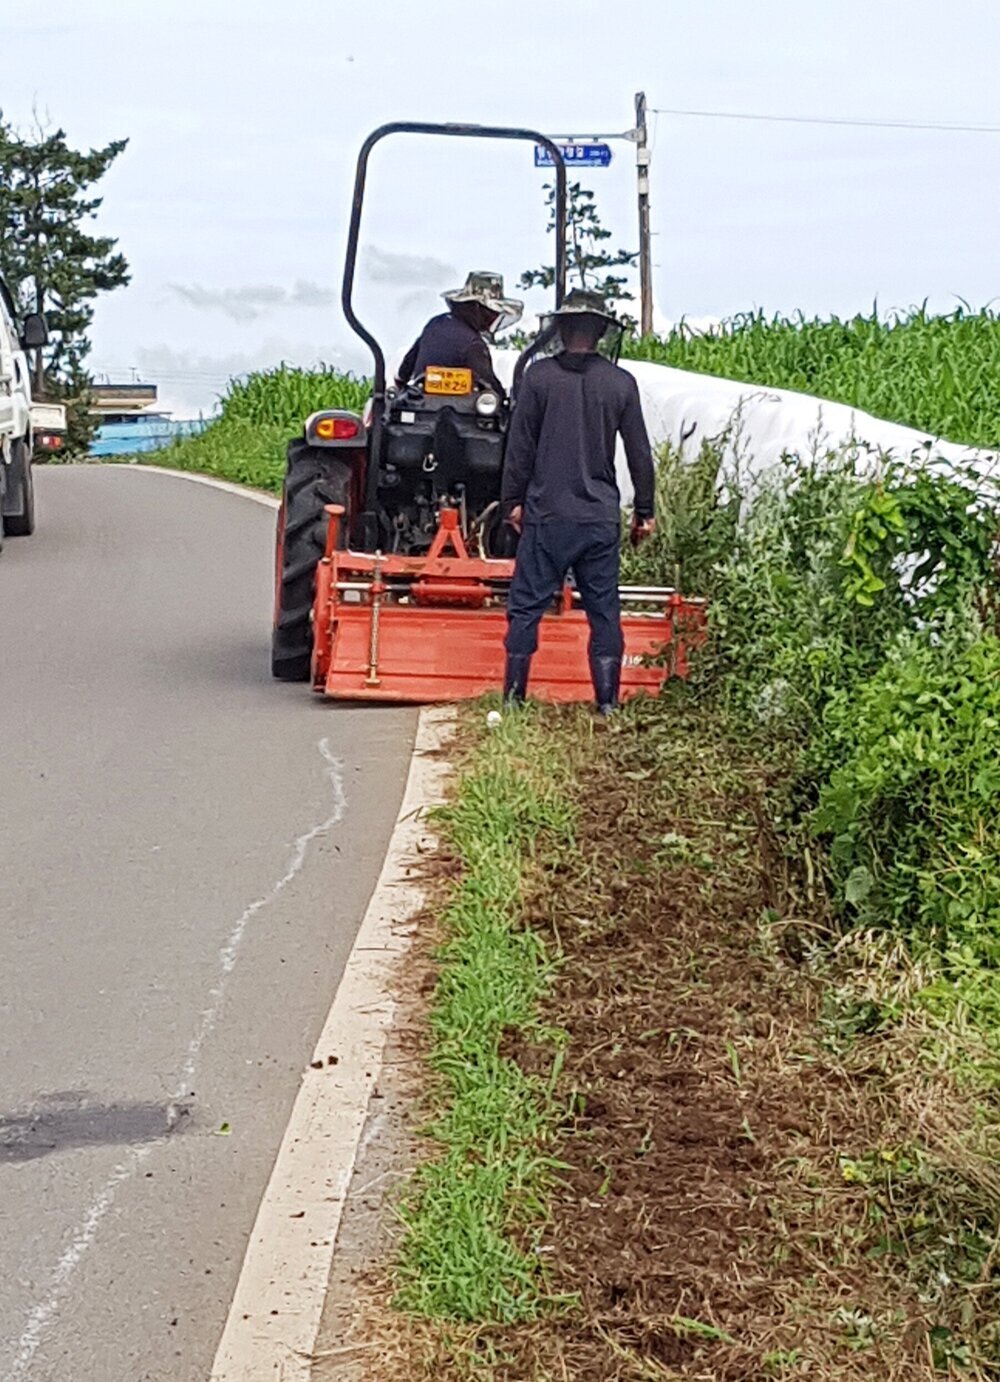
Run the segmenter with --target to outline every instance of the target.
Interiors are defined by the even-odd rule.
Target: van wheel
[[[7,492],[3,501],[3,525],[8,536],[28,536],[34,532],[35,524],[34,493],[31,455],[27,444],[22,440],[15,440],[12,444],[12,463],[7,469]]]

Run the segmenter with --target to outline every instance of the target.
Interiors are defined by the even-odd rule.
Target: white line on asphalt
[[[218,956],[219,979],[208,995],[212,1001],[202,1013],[201,1022],[189,1045],[180,1079],[168,1108],[168,1132],[176,1121],[176,1106],[188,1095],[200,1051],[215,1025],[222,1006],[226,979],[235,967],[241,942],[250,921],[272,903],[303,869],[310,843],[327,833],[342,820],[346,807],[341,761],[333,755],[325,736],[317,745],[333,795],[333,808],[328,817],[294,840],[288,868],[269,891],[249,905],[235,923]],[[108,1177],[54,1268],[45,1297],[31,1312],[16,1347],[16,1352],[7,1382],[21,1382],[29,1376],[29,1369],[46,1331],[56,1315],[71,1278],[96,1235],[100,1223],[113,1204],[118,1187],[131,1178],[142,1161],[166,1139],[161,1138],[130,1150]]]
[[[173,477],[208,486],[258,503],[274,509],[279,508],[279,500],[273,496],[236,483],[193,472],[158,466],[135,463],[127,463],[112,466],[117,471],[160,475]]]
[[[254,1227],[211,1375],[211,1382],[308,1382],[339,1228],[373,1092],[382,1068],[385,1039],[395,1013],[393,992],[409,942],[412,919],[422,902],[423,888],[414,876],[416,860],[426,847],[426,811],[441,798],[448,765],[438,753],[454,715],[448,707],[422,710],[405,794],[379,879],[353,947],[310,1066],[306,1070]]]
[[[214,1002],[204,1010],[200,1026],[190,1044],[177,1099],[183,1099],[191,1082],[200,1050],[214,1027],[220,1009],[225,980],[234,968],[245,929],[252,918],[272,903],[301,870],[305,861],[309,845],[315,839],[329,832],[343,817],[346,807],[346,798],[343,785],[342,762],[331,754],[328,739],[322,738],[317,747],[327,766],[327,775],[332,788],[334,805],[332,812],[326,819],[299,837],[295,842],[289,868],[268,894],[252,902],[238,919],[218,956],[219,982],[209,993]]]
[[[8,1376],[9,1382],[17,1382],[29,1376],[29,1368],[45,1333],[57,1312],[67,1285],[95,1236],[101,1221],[113,1203],[117,1187],[130,1178],[143,1160],[149,1155],[156,1143],[148,1143],[132,1150],[115,1168],[91,1206],[68,1246],[58,1261],[50,1279],[46,1299],[33,1309],[17,1345],[17,1352]]]

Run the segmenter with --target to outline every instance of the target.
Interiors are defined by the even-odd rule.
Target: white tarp
[[[637,380],[650,437],[654,445],[667,441],[683,448],[683,454],[693,460],[703,441],[730,432],[723,460],[733,465],[738,447],[741,468],[752,476],[767,473],[785,453],[819,456],[853,442],[903,459],[920,450],[953,461],[976,462],[989,472],[1000,469],[999,454],[944,441],[911,428],[881,420],[852,407],[787,390],[772,389],[650,363],[625,360],[621,363]],[[496,352],[497,373],[508,385],[516,356],[513,351]],[[631,501],[632,488],[622,453],[618,456],[618,472],[624,505]]]

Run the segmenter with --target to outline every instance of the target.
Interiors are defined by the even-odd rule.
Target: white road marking
[[[33,1309],[16,1347],[17,1351],[7,1381],[17,1382],[29,1376],[29,1369],[44,1335],[56,1314],[68,1284],[95,1236],[101,1221],[113,1203],[117,1187],[130,1178],[157,1143],[148,1143],[132,1150],[114,1169],[74,1234],[70,1244],[58,1261],[48,1284],[46,1298]]]
[[[346,804],[341,761],[333,755],[325,736],[317,745],[333,795],[333,807],[328,817],[295,839],[287,869],[270,890],[248,906],[234,924],[218,955],[218,981],[208,994],[211,1000],[187,1049],[179,1083],[168,1106],[167,1131],[177,1121],[171,1112],[188,1094],[200,1052],[216,1024],[223,1002],[227,977],[235,967],[243,937],[250,921],[270,905],[297,876],[306,860],[310,843],[332,830],[344,817]],[[117,1164],[91,1205],[52,1272],[44,1299],[32,1309],[15,1349],[15,1356],[6,1382],[21,1382],[29,1376],[29,1369],[46,1332],[55,1317],[75,1271],[96,1236],[98,1228],[113,1203],[118,1186],[129,1180],[146,1157],[166,1139],[161,1138],[134,1148]]]
[[[333,809],[330,815],[295,841],[289,867],[268,894],[252,902],[235,923],[228,939],[218,955],[219,982],[209,993],[214,1002],[202,1013],[202,1021],[189,1046],[187,1059],[182,1071],[182,1081],[175,1099],[182,1099],[192,1079],[200,1050],[216,1023],[222,1000],[225,980],[235,966],[245,929],[252,918],[271,904],[302,869],[311,842],[329,831],[340,822],[346,809],[346,798],[343,785],[342,762],[331,754],[328,739],[322,738],[317,747],[327,766],[327,774],[333,794]]]

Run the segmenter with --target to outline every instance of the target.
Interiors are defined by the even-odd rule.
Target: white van
[[[36,445],[53,451],[61,445],[66,429],[65,407],[57,404],[33,403],[31,396],[31,375],[26,352],[44,345],[47,339],[46,319],[39,314],[26,315],[20,325],[14,299],[6,284],[0,278],[0,544],[4,536],[30,535],[34,528],[34,499],[32,460]]]

